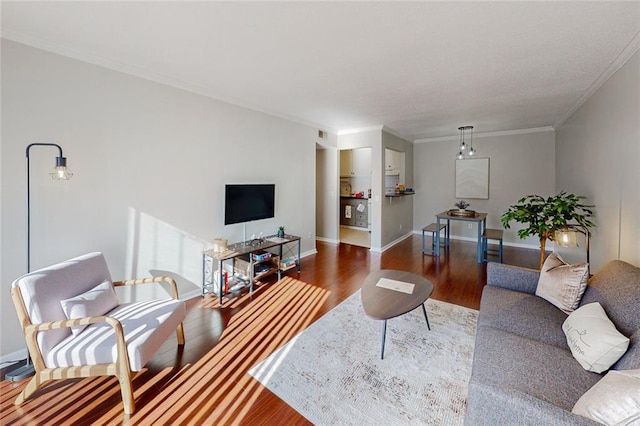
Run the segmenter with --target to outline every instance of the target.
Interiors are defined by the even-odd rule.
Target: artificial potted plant
[[[281,238],[285,236],[285,227],[283,226],[279,226],[277,234],[278,235],[276,236]]]
[[[454,206],[459,207],[457,208],[461,211],[465,211],[467,207],[469,207],[470,204],[464,200],[461,200],[454,203]]]
[[[555,232],[568,226],[576,226],[582,230],[596,226],[590,219],[593,215],[593,205],[587,205],[580,202],[587,197],[568,194],[563,191],[557,195],[546,198],[538,195],[529,195],[518,200],[517,204],[511,206],[501,217],[502,224],[506,229],[510,228],[510,222],[515,221],[529,226],[516,232],[521,239],[538,234],[540,242],[540,270],[544,262],[546,241],[548,239],[553,241]]]

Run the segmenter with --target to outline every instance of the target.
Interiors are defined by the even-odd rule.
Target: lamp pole
[[[30,236],[31,238],[30,225],[30,151],[33,146],[49,146],[57,148],[59,154],[56,158],[56,165],[54,171],[50,174],[53,179],[60,180],[69,180],[73,175],[66,167],[66,157],[63,156],[63,152],[60,145],[53,143],[32,143],[27,146],[26,150],[27,194],[27,272],[31,272],[30,257]]]
[[[57,148],[59,154],[56,158],[56,165],[54,171],[50,174],[53,179],[58,180],[69,180],[74,175],[66,168],[66,157],[63,156],[63,152],[60,145],[53,143],[32,143],[27,146],[26,151],[27,207],[27,273],[31,272],[30,251],[30,240],[31,238],[30,223],[30,150],[35,146],[49,146]],[[33,365],[30,361],[30,357],[27,355],[26,364],[5,374],[5,379],[11,381],[18,381],[34,375],[35,371]]]

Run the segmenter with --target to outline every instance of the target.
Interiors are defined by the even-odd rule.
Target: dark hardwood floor
[[[15,398],[27,382],[2,382],[0,386],[0,424],[194,424],[241,424],[245,425],[274,424],[310,424],[303,417],[248,375],[247,371],[300,331],[355,292],[370,271],[380,269],[401,269],[424,276],[435,284],[432,298],[476,309],[486,280],[486,264],[476,264],[476,243],[453,240],[439,258],[422,254],[420,236],[413,236],[381,254],[357,246],[317,243],[318,253],[301,260],[301,274],[291,271],[279,282],[272,281],[261,285],[251,294],[243,294],[219,307],[216,298],[209,296],[189,300],[185,324],[186,345],[181,349],[177,347],[175,337],[168,340],[145,368],[133,378],[137,411],[129,416],[123,415],[119,386],[113,377],[52,381],[21,407],[12,406]],[[504,263],[531,268],[538,266],[538,251],[504,247]]]

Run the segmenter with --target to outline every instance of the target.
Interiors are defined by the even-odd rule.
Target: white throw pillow
[[[608,369],[626,352],[630,340],[619,332],[607,316],[600,303],[595,302],[583,306],[572,312],[564,322],[562,328],[566,336],[568,345],[575,359],[587,370],[600,373]]]
[[[93,316],[100,316],[110,311],[119,305],[118,299],[111,281],[105,281],[92,289],[84,293],[69,299],[65,299],[60,301],[63,311],[68,319],[74,319]],[[76,326],[71,328],[72,333],[76,335],[86,328],[86,324],[82,326]]]
[[[580,398],[573,407],[572,412],[606,425],[625,425],[640,424],[640,369],[635,370],[609,371],[605,376],[584,394]]]
[[[566,263],[558,254],[554,252],[549,255],[543,264],[535,294],[545,299],[563,311],[568,314],[572,312],[578,307],[587,285],[588,279],[588,264],[584,263],[572,265]]]

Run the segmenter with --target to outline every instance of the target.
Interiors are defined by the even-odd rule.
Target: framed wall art
[[[489,199],[489,158],[476,158],[468,159],[456,160],[455,198],[482,199]]]

